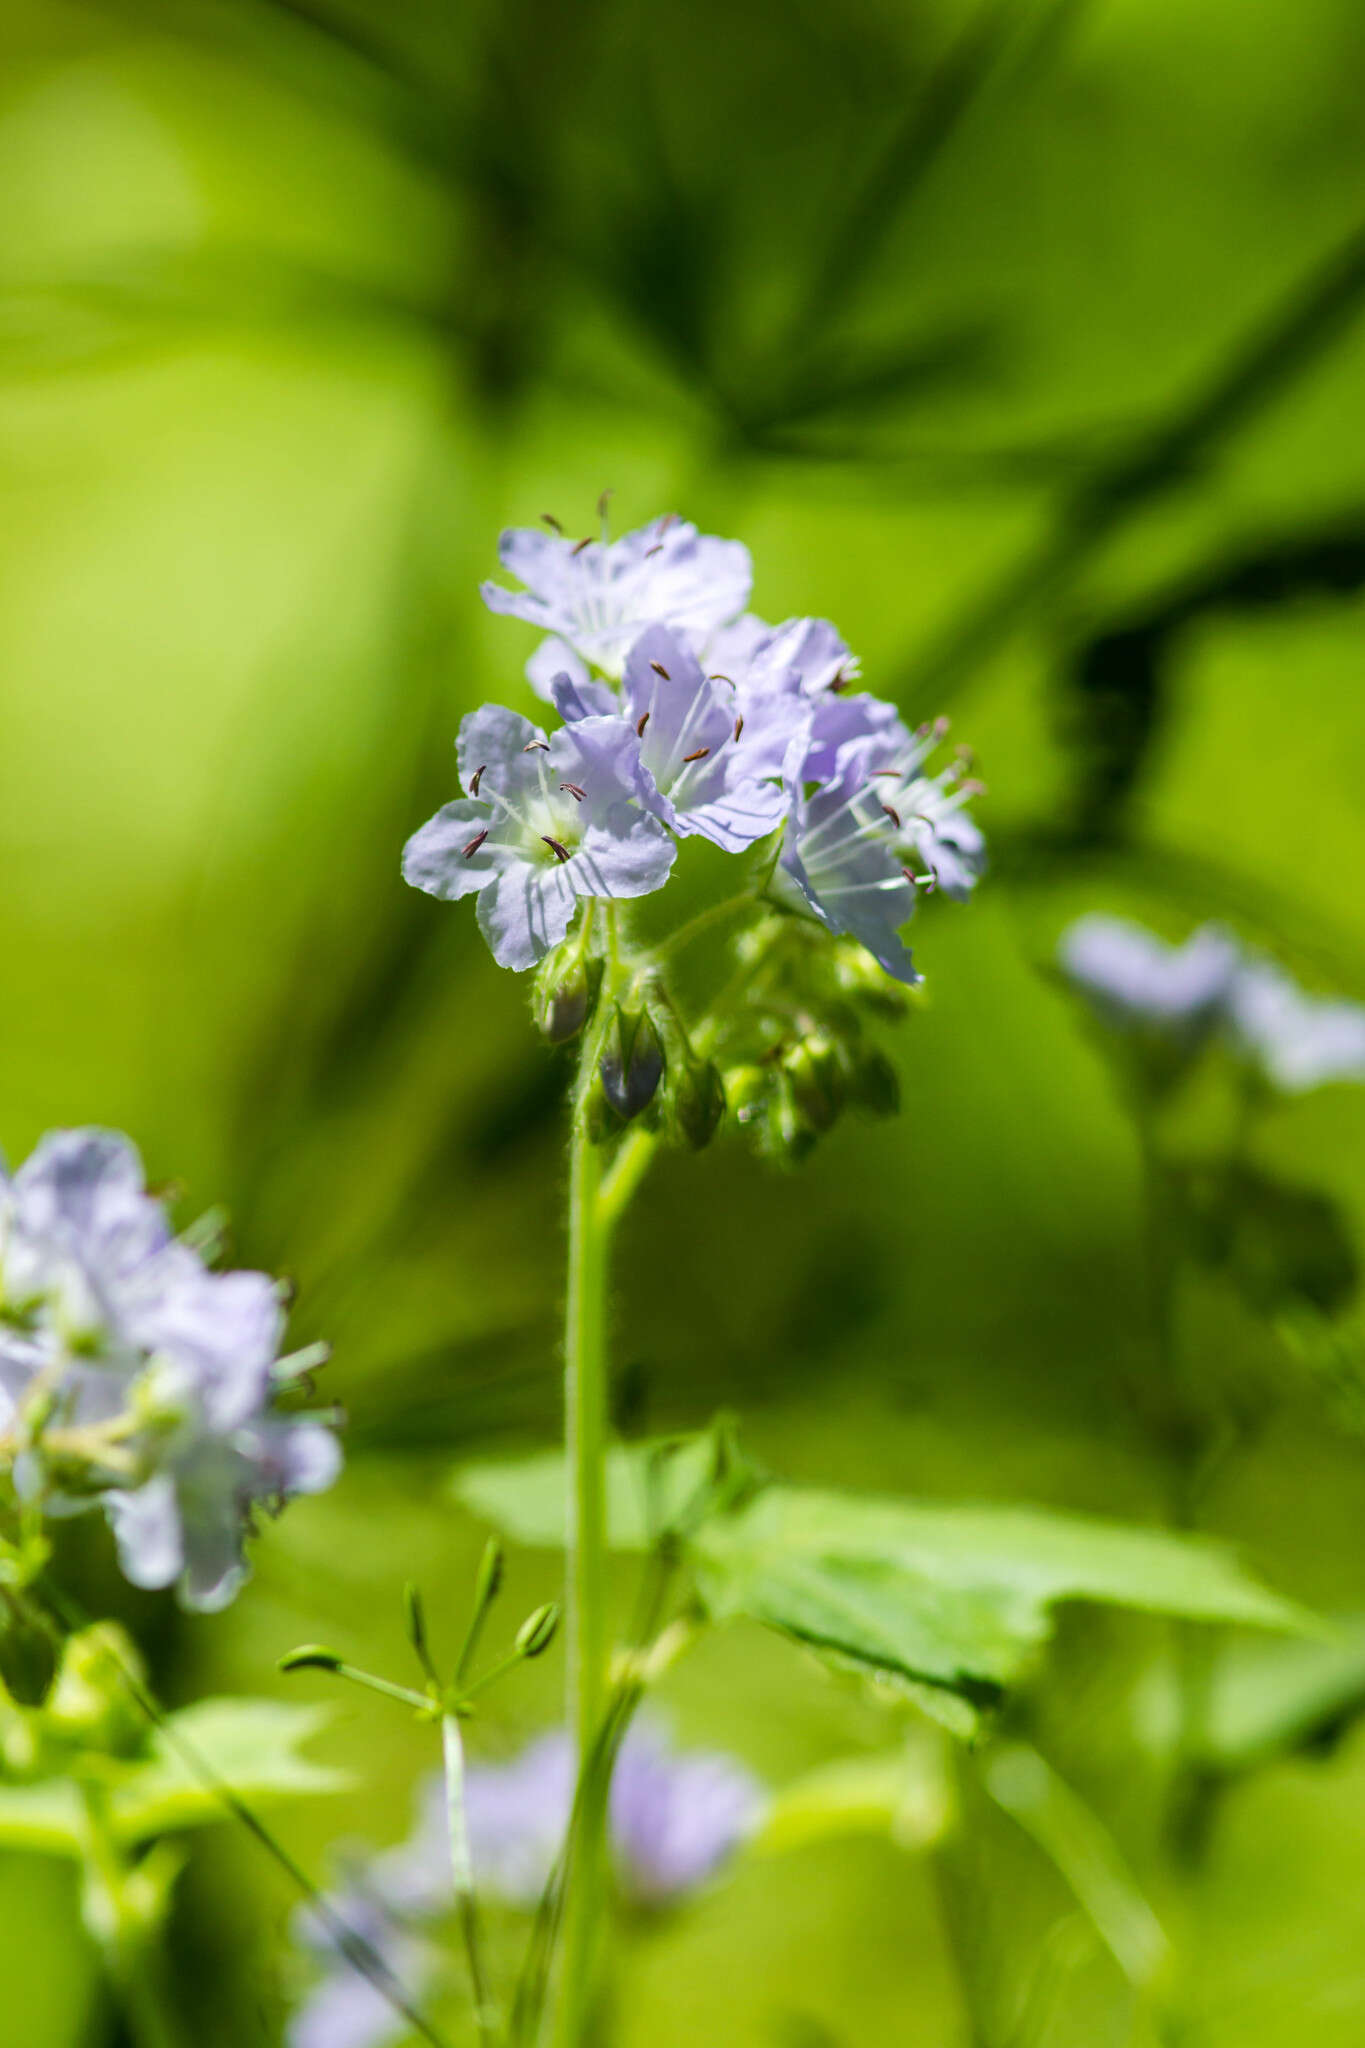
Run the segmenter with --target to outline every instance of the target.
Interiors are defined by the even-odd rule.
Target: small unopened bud
[[[551,1602],[537,1609],[524,1621],[515,1638],[515,1648],[520,1656],[527,1659],[538,1657],[548,1649],[557,1631],[560,1615],[558,1604]]]
[[[53,1687],[46,1700],[44,1717],[50,1731],[87,1749],[128,1757],[136,1753],[145,1743],[148,1727],[130,1687],[129,1679],[142,1680],[146,1670],[131,1637],[117,1623],[102,1622],[79,1631],[66,1640]]]
[[[482,1555],[475,1584],[474,1599],[474,1611],[481,1614],[497,1596],[501,1586],[504,1568],[504,1550],[498,1538],[494,1536],[489,1538]]]
[[[658,1032],[647,1011],[627,1012],[618,1006],[600,1063],[601,1084],[608,1104],[622,1122],[629,1122],[647,1108],[657,1092],[664,1073],[664,1051]]]
[[[403,1587],[403,1603],[405,1630],[410,1644],[420,1660],[425,1663],[428,1657],[428,1648],[423,1600],[419,1587],[409,1580]]]
[[[752,1123],[760,1114],[772,1084],[771,1069],[753,1063],[727,1068],[723,1076],[723,1089],[727,1108],[736,1121],[742,1124]]]
[[[817,1143],[818,1133],[805,1118],[796,1099],[789,1074],[783,1073],[766,1127],[768,1151],[784,1164],[798,1165],[806,1159]]]
[[[310,1668],[334,1672],[340,1670],[343,1660],[338,1653],[322,1645],[304,1645],[286,1653],[277,1660],[277,1668],[282,1674]]]
[[[898,1113],[900,1106],[900,1086],[896,1070],[886,1055],[877,1050],[862,1054],[855,1062],[850,1079],[850,1101],[873,1116],[890,1117]]]
[[[585,953],[576,940],[552,950],[536,973],[533,1002],[536,1026],[552,1044],[566,1043],[581,1032],[594,1009],[603,971],[601,958]]]
[[[794,1046],[784,1061],[786,1077],[793,1098],[803,1120],[817,1132],[827,1132],[835,1123],[846,1098],[845,1079],[837,1050],[827,1038],[814,1034]]]
[[[715,1137],[725,1113],[726,1097],[721,1077],[713,1062],[690,1062],[668,1078],[668,1118],[670,1131],[693,1150],[703,1150]]]

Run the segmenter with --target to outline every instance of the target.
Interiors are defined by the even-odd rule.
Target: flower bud
[[[524,1621],[516,1636],[515,1647],[521,1656],[528,1659],[538,1657],[548,1649],[558,1628],[560,1613],[558,1605],[552,1602],[537,1609]]]
[[[804,1162],[818,1141],[818,1131],[804,1118],[788,1073],[782,1072],[766,1127],[767,1149],[771,1155],[783,1163],[794,1166]]]
[[[812,1033],[797,1044],[786,1056],[783,1063],[788,1088],[803,1121],[817,1132],[825,1132],[832,1128],[846,1100],[846,1082],[838,1048],[822,1034]]]
[[[608,1033],[598,1072],[607,1103],[622,1122],[630,1122],[652,1103],[664,1073],[664,1050],[656,1027],[646,1010],[627,1012],[618,1005]]]
[[[487,1540],[480,1562],[476,1579],[474,1595],[474,1610],[481,1615],[497,1596],[501,1586],[504,1568],[504,1553],[502,1544],[495,1535]]]
[[[860,1003],[880,1016],[892,1021],[904,1019],[909,1007],[909,1001],[903,988],[897,985],[861,945],[842,938],[831,948],[831,962],[835,984],[843,995]]]
[[[862,1053],[854,1062],[850,1078],[850,1100],[857,1107],[876,1117],[890,1117],[898,1113],[900,1106],[900,1086],[896,1069],[884,1053],[874,1050]]]
[[[540,964],[533,982],[533,1011],[537,1027],[551,1044],[567,1043],[580,1033],[594,1009],[604,969],[600,957],[586,953],[579,938],[555,947]]]
[[[6,1691],[17,1705],[37,1706],[44,1700],[53,1681],[56,1665],[55,1651],[48,1634],[22,1610],[7,1603],[0,1605],[0,1699]]]
[[[52,1733],[85,1749],[126,1756],[134,1754],[146,1744],[147,1724],[129,1685],[129,1676],[143,1677],[143,1665],[133,1641],[117,1623],[101,1622],[70,1636],[65,1644],[54,1684],[44,1707],[44,1720]]]
[[[303,1669],[318,1669],[331,1672],[338,1671],[343,1661],[338,1653],[322,1645],[303,1645],[277,1659],[277,1669],[282,1673],[290,1673]]]
[[[721,1079],[727,1108],[738,1123],[749,1124],[761,1115],[772,1085],[771,1070],[752,1063],[728,1068]]]
[[[670,1074],[668,1093],[668,1118],[670,1134],[694,1150],[704,1149],[714,1138],[725,1113],[726,1098],[721,1076],[713,1062],[687,1062],[675,1075]]]

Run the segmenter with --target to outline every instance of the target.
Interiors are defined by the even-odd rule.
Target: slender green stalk
[[[81,1787],[86,1833],[85,1848],[88,1922],[100,1941],[109,1974],[118,1996],[131,2037],[137,2048],[181,2048],[178,2033],[168,2011],[155,1955],[155,1930],[131,1891],[132,1874],[114,1830],[105,1789],[87,1782]]]
[[[599,1210],[600,1155],[589,1134],[585,1104],[600,1048],[599,1034],[593,1031],[584,1050],[574,1108],[570,1155],[568,1274],[565,1334],[565,1431],[569,1480],[566,1538],[567,1717],[581,1773],[596,1754],[607,1694],[605,1455],[607,1412],[606,1310],[608,1229]],[[578,2048],[591,1995],[604,1863],[602,1844],[606,1799],[584,1800],[572,1848],[565,1904],[554,2039],[561,2048]]]
[[[463,1740],[457,1716],[448,1713],[443,1719],[443,1759],[452,1873],[456,1906],[469,1970],[476,2025],[481,2048],[496,2048],[500,2035],[499,2015],[492,1999],[484,1966],[466,1812]]]

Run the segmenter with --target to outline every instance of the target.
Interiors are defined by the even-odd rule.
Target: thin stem
[[[605,1342],[608,1231],[599,1212],[600,1155],[589,1134],[585,1105],[600,1049],[600,1033],[594,1030],[584,1048],[574,1108],[570,1153],[568,1273],[565,1334],[565,1431],[569,1478],[566,1541],[567,1716],[581,1775],[596,1754],[607,1694],[606,1531],[604,1467],[607,1411],[607,1370]],[[591,1992],[603,1865],[601,1842],[605,1801],[586,1800],[565,1907],[555,2038],[560,2048],[578,2048]]]
[[[106,1792],[98,1785],[85,1783],[80,1787],[86,1826],[85,1857],[90,1900],[88,1918],[102,1945],[109,1974],[118,1994],[130,2035],[139,2048],[181,2048],[177,2032],[168,2012],[154,1957],[155,1932],[144,1909],[140,1908],[130,1893],[130,1870],[114,1830]]]
[[[451,1863],[456,1906],[468,1964],[477,2030],[481,2048],[495,2048],[500,2036],[499,2015],[491,1997],[483,1959],[466,1812],[463,1742],[458,1720],[453,1714],[443,1717],[443,1758]]]

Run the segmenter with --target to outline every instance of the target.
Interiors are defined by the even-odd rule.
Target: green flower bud
[[[538,1657],[550,1646],[558,1627],[560,1611],[556,1603],[549,1603],[534,1611],[521,1626],[515,1640],[515,1647],[521,1656],[528,1659]]]
[[[797,1044],[785,1057],[783,1065],[788,1088],[803,1121],[818,1133],[831,1129],[846,1101],[845,1063],[836,1044],[822,1034],[812,1033]]]
[[[536,1025],[549,1042],[556,1044],[569,1042],[581,1032],[594,1010],[603,974],[603,964],[600,957],[585,952],[580,939],[572,939],[551,950],[537,969],[533,985],[533,1009]]]
[[[842,994],[860,1003],[888,1020],[901,1020],[909,1010],[909,1000],[904,989],[894,982],[865,949],[855,941],[839,940],[831,950],[831,962],[835,984]]]
[[[796,1097],[789,1074],[784,1072],[781,1076],[766,1128],[766,1148],[771,1156],[788,1165],[797,1166],[808,1157],[818,1141],[818,1132],[805,1118]]]
[[[629,1012],[617,1006],[599,1066],[600,1079],[607,1103],[623,1123],[631,1121],[650,1105],[662,1080],[665,1066],[663,1046],[656,1028],[647,1010]]]
[[[668,1118],[670,1134],[694,1150],[704,1149],[714,1138],[725,1113],[726,1098],[721,1076],[713,1062],[689,1062],[676,1075],[670,1075],[668,1090]]]
[[[725,1101],[730,1113],[738,1123],[752,1123],[761,1113],[772,1086],[772,1070],[753,1063],[727,1068],[722,1078]]]
[[[854,1063],[850,1079],[850,1099],[853,1104],[875,1117],[892,1117],[900,1110],[900,1087],[896,1069],[884,1053],[874,1050],[863,1053]]]
[[[129,1674],[141,1680],[145,1668],[131,1637],[115,1622],[100,1622],[69,1637],[64,1647],[56,1678],[44,1709],[44,1720],[50,1732],[80,1747],[122,1756],[134,1755],[146,1744],[147,1724],[129,1685]]]
[[[46,1698],[56,1670],[56,1651],[47,1633],[18,1608],[13,1609],[6,1603],[0,1606],[0,1688],[6,1691],[17,1705],[38,1706]]]

